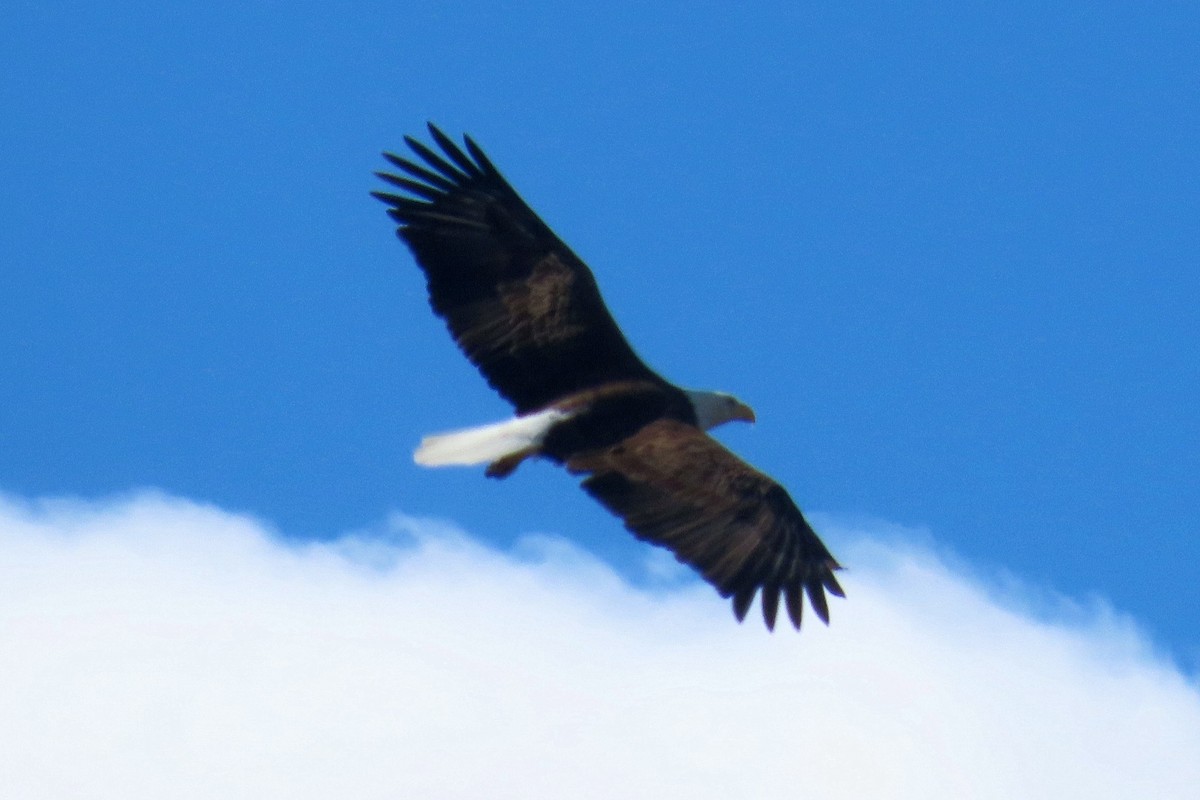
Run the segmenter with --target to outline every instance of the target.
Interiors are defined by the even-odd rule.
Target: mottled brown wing
[[[577,455],[566,462],[572,472],[590,475],[581,484],[586,491],[625,521],[625,526],[639,538],[671,549],[678,560],[693,567],[725,597],[732,597],[734,612],[740,622],[760,589],[766,627],[773,629],[781,596],[794,626],[800,628],[805,593],[818,617],[828,624],[827,593],[844,596],[833,571],[841,569],[782,486],[742,461],[699,429],[673,420],[659,420],[614,447]]]
[[[491,385],[521,413],[540,408],[565,395],[612,380],[662,380],[637,357],[607,310],[591,271],[526,204],[469,137],[464,137],[466,153],[432,124],[428,128],[442,155],[408,136],[404,139],[422,163],[386,153],[385,157],[404,174],[376,173],[407,194],[371,193],[389,205],[389,215],[399,224],[398,235],[407,243],[426,276],[431,306],[445,321],[458,345]]]

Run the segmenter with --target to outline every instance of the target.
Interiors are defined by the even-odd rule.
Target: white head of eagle
[[[698,427],[706,431],[730,421],[736,420],[754,423],[756,419],[753,409],[728,393],[697,390],[683,390],[695,411]]]

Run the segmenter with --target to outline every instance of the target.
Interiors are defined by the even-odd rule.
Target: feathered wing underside
[[[417,160],[384,153],[401,174],[376,173],[405,194],[372,193],[389,205],[389,214],[399,225],[398,234],[409,245],[426,276],[431,306],[445,321],[456,342],[492,386],[522,413],[542,407],[566,394],[614,380],[659,379],[635,354],[605,307],[592,273],[526,204],[469,137],[465,137],[465,152],[434,126],[428,127],[442,154],[406,136]]]
[[[699,429],[673,420],[659,420],[614,447],[577,455],[566,462],[570,471],[589,475],[581,484],[586,491],[624,520],[626,527],[639,538],[670,548],[679,560],[697,569],[724,597],[731,598],[735,615],[741,621],[759,591],[767,628],[773,628],[781,599],[794,626],[800,628],[805,594],[818,617],[828,624],[827,593],[844,596],[833,572],[840,568],[781,485],[746,464]]]

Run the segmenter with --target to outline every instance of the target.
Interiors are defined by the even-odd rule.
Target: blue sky
[[[1003,573],[1072,597],[1103,596],[1193,670],[1200,657],[1200,483],[1200,370],[1197,353],[1200,86],[1193,61],[1200,16],[1190,5],[984,4],[760,4],[751,12],[717,4],[448,4],[7,4],[0,20],[0,490],[19,496],[106,496],[148,486],[263,517],[291,536],[325,538],[398,512],[450,518],[483,540],[505,547],[527,532],[559,533],[622,568],[641,559],[642,547],[557,471],[535,465],[500,485],[473,471],[420,471],[409,455],[421,435],[507,415],[426,308],[421,278],[369,191],[383,151],[434,119],[450,133],[470,132],[528,200],[595,270],[610,307],[645,360],[679,383],[734,391],[757,409],[760,424],[721,432],[726,444],[783,482],[817,521],[874,519],[927,531],[927,540],[986,573]]]

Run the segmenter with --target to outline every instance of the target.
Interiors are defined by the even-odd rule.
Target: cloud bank
[[[848,601],[835,603],[833,626],[767,634],[759,623],[736,626],[725,603],[698,582],[653,590],[633,589],[597,560],[557,539],[529,539],[513,553],[499,552],[444,524],[395,517],[379,527],[319,544],[293,544],[256,519],[172,497],[145,494],[101,502],[0,500],[0,782],[6,796],[26,798],[532,798],[1193,797],[1200,782],[1200,688],[1151,649],[1132,623],[1099,605],[1039,601],[1036,614],[1012,591],[1004,597],[921,549],[860,532],[844,555]]]

